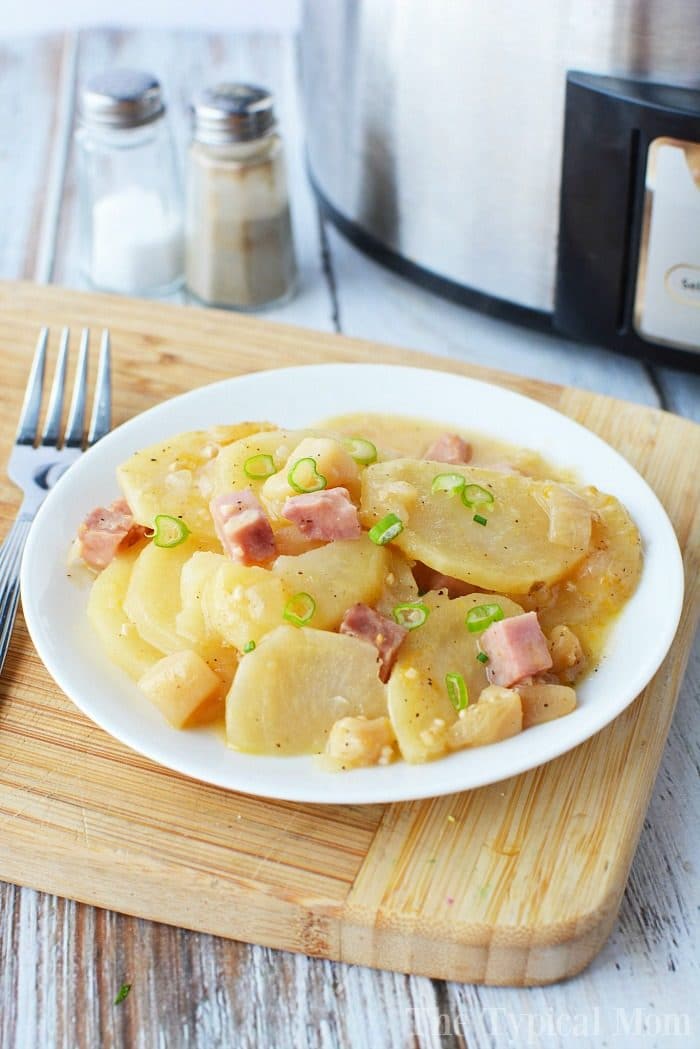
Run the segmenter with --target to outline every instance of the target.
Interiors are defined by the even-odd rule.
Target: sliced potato
[[[210,721],[223,714],[223,703],[222,682],[201,657],[191,650],[184,650],[166,656],[148,669],[138,682],[139,687],[158,708],[174,728],[185,728]]]
[[[447,737],[443,730],[457,720],[457,712],[450,701],[444,679],[449,672],[463,675],[470,700],[474,701],[488,685],[485,666],[477,660],[479,635],[468,631],[465,622],[468,610],[485,603],[499,603],[506,617],[521,614],[522,608],[510,599],[496,595],[476,593],[452,600],[445,595],[432,592],[421,599],[430,610],[425,624],[409,633],[399,650],[398,657],[387,686],[389,715],[403,756],[409,762],[420,763],[440,756],[447,751]]]
[[[118,555],[97,577],[92,585],[88,599],[87,616],[103,645],[109,658],[134,679],[140,678],[146,670],[160,659],[163,653],[142,638],[124,610],[124,602],[138,550],[130,550]]]
[[[316,608],[309,625],[317,629],[336,630],[349,606],[359,602],[373,605],[380,595],[388,572],[389,556],[385,548],[374,545],[364,533],[359,539],[332,542],[298,556],[279,556],[272,568],[272,573],[283,582],[288,594],[307,593],[315,600]]]
[[[484,689],[476,702],[463,711],[449,729],[447,735],[449,749],[454,750],[499,742],[519,733],[525,727],[520,694],[516,691],[492,685]]]
[[[574,689],[568,686],[550,683],[539,683],[528,685],[517,685],[517,691],[521,697],[523,720],[523,728],[553,720],[570,713],[575,709],[577,701]]]
[[[178,546],[169,549],[157,547],[153,542],[143,548],[134,565],[124,604],[125,611],[145,639],[164,653],[175,652],[187,647],[194,647],[194,643],[184,638],[177,630],[176,620],[181,607],[180,580],[183,567],[198,549],[197,542],[193,537]]]
[[[360,491],[360,468],[340,441],[332,437],[308,436],[295,445],[281,469],[265,481],[261,489],[261,497],[267,509],[275,516],[282,517],[282,508],[287,498],[299,494],[289,482],[289,475],[299,461],[306,459],[312,459],[315,465],[316,473],[324,478],[328,488],[342,486],[348,489],[353,499],[359,499]]]
[[[218,636],[206,614],[204,597],[206,584],[221,566],[229,563],[225,555],[209,551],[197,551],[183,564],[180,576],[180,609],[175,618],[175,629],[178,635],[195,643],[201,643],[213,640]]]
[[[393,610],[398,604],[416,602],[419,598],[419,589],[413,574],[411,566],[401,552],[395,549],[390,544],[382,548],[387,551],[388,569],[384,579],[381,593],[375,604],[376,609],[382,614],[390,616]]]
[[[134,565],[124,604],[125,610],[141,635],[162,652],[171,653],[186,649],[194,650],[211,668],[226,686],[230,684],[237,664],[236,652],[222,644],[222,638],[213,631],[207,631],[204,637],[194,639],[179,632],[178,625],[182,610],[181,591],[181,577],[184,567],[195,553],[199,553],[197,540],[192,537],[184,543],[171,549],[157,547],[151,543],[142,550]]]
[[[252,477],[246,471],[246,464],[254,457],[271,456],[276,472],[282,468],[294,447],[303,439],[304,431],[292,431],[281,429],[266,429],[259,432],[243,436],[223,449],[216,458],[213,471],[214,494],[218,495],[247,487],[257,493],[262,487],[266,479],[264,476]],[[259,460],[250,464],[249,472],[262,474],[266,466],[265,461]]]
[[[258,644],[265,635],[283,623],[284,608],[291,595],[283,580],[269,570],[258,566],[246,566],[226,560],[203,585],[203,611],[210,631],[241,651],[251,642]]]
[[[443,573],[495,592],[526,593],[537,582],[552,583],[569,574],[587,553],[587,547],[565,546],[549,541],[549,516],[535,497],[543,489],[551,490],[552,483],[514,475],[461,466],[449,466],[449,473],[461,474],[467,485],[479,486],[494,497],[492,505],[467,508],[458,495],[433,494],[431,488],[435,475],[447,471],[445,465],[428,461],[401,459],[372,465],[363,472],[361,518],[364,525],[370,527],[390,512],[398,513],[404,522],[404,529],[393,542],[408,555]],[[406,498],[397,508],[391,489],[398,483],[410,485],[418,493],[415,503],[407,508]],[[474,521],[475,512],[488,519],[486,527]]]
[[[576,489],[588,502],[593,514],[590,552],[563,584],[550,587],[535,587],[529,595],[517,598],[527,610],[536,610],[543,630],[548,633],[560,624],[568,625],[580,640],[587,656],[592,657],[601,650],[604,636],[612,620],[635,590],[641,574],[643,558],[641,537],[629,514],[616,498],[591,487]]]
[[[183,518],[193,534],[215,539],[215,533],[208,506],[214,492],[215,461],[221,448],[247,435],[270,427],[264,422],[244,422],[230,426],[216,426],[206,430],[181,433],[137,452],[117,469],[117,479],[137,522],[152,528],[156,514],[164,514]]]
[[[320,753],[324,748],[333,724],[342,717],[363,715],[370,719],[386,714],[385,688],[378,679],[376,653],[372,646],[353,637],[314,629],[280,626],[265,637],[254,651],[243,657],[226,702],[226,728],[228,744],[238,750],[254,753],[279,754]]]

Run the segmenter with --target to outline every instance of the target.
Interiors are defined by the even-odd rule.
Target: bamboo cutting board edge
[[[242,842],[248,849],[265,839],[255,878],[240,875],[246,856],[228,846],[238,870],[220,866],[217,852],[210,868],[177,862],[164,846],[177,834],[177,817],[155,834],[151,850],[147,840],[125,841],[108,822],[108,798],[92,785],[92,806],[80,806],[62,781],[62,791],[44,791],[42,808],[36,745],[19,744],[14,754],[2,750],[8,719],[18,733],[25,726],[30,695],[44,673],[41,708],[58,726],[44,757],[48,770],[55,759],[55,741],[62,737],[59,715],[73,706],[62,697],[53,697],[47,677],[27,648],[26,633],[13,660],[21,696],[11,695],[7,714],[0,708],[0,830],[7,846],[0,857],[0,875],[23,884],[170,923],[322,956],[433,976],[493,983],[549,983],[583,969],[602,945],[614,921],[654,780],[698,612],[698,513],[692,513],[692,473],[686,464],[696,446],[700,457],[700,427],[660,411],[357,340],[265,323],[252,318],[28,285],[0,285],[0,351],[10,360],[10,378],[0,396],[8,441],[37,324],[90,323],[94,328],[108,318],[116,346],[117,421],[180,389],[230,375],[231,371],[331,359],[376,359],[436,367],[490,379],[543,400],[606,434],[636,464],[641,460],[671,490],[658,492],[672,515],[686,553],[688,589],[683,621],[673,653],[642,697],[597,738],[544,768],[469,795],[386,807],[346,827],[346,813],[310,817],[308,807],[281,806],[305,826],[300,841],[315,843],[307,860],[291,855],[288,842],[268,822],[276,805],[234,795],[243,812],[257,813],[261,830]],[[509,841],[518,819],[531,828],[533,814],[553,816],[544,803],[545,792],[559,776],[559,785],[576,779],[596,785],[586,770],[605,743],[625,758],[614,780],[629,791],[632,816],[621,822],[614,852],[597,871],[596,892],[581,884],[579,909],[561,920],[547,910],[548,890],[539,886],[540,909],[515,906],[528,862],[550,885],[557,872],[535,857],[521,859],[528,847],[527,836]],[[459,897],[449,911],[433,886],[460,862],[487,869],[490,851],[501,895],[491,906]],[[335,880],[310,869],[323,833],[343,831],[349,843]],[[158,778],[158,767],[151,775],[185,796],[208,797],[214,803],[213,790],[169,774]],[[213,905],[211,912],[195,893],[175,895],[189,876]],[[74,711],[70,728],[77,734],[81,721],[90,741],[101,733]],[[0,515],[10,517],[14,496],[0,482]],[[648,731],[650,696],[662,695],[663,718],[656,717]],[[488,826],[503,818],[504,850],[495,847]],[[13,764],[20,753],[27,781],[12,783]],[[30,854],[39,828],[43,840],[43,863]],[[200,363],[187,362],[187,352],[206,339]],[[121,364],[119,345],[132,343],[128,366]],[[96,748],[95,769],[102,769],[108,748]],[[144,776],[145,760],[128,769],[131,776]],[[232,340],[235,340],[235,370],[226,363]],[[445,828],[462,835],[451,850]],[[482,830],[481,847],[474,848],[473,829]],[[440,863],[425,874],[433,851]],[[223,918],[217,905],[226,901],[230,908]],[[446,823],[456,805],[460,820]],[[607,799],[594,796],[602,812]]]

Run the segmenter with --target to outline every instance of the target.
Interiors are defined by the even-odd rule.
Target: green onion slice
[[[302,494],[324,490],[327,486],[327,478],[318,471],[316,461],[311,457],[305,457],[295,462],[289,472],[287,477],[290,487],[295,491]]]
[[[488,522],[486,518],[479,514],[475,514],[473,517],[473,521],[478,524],[482,526],[486,526]]]
[[[473,633],[481,632],[493,623],[504,618],[504,612],[500,605],[494,603],[490,603],[473,607],[468,613],[465,621],[469,631]]]
[[[469,701],[468,689],[462,674],[454,673],[447,673],[445,677],[445,683],[449,699],[456,711],[460,711],[467,708]]]
[[[247,654],[255,650],[256,646],[256,642],[253,640],[251,640],[245,644],[243,648],[243,654]]]
[[[314,614],[316,609],[316,602],[308,593],[300,592],[292,597],[285,606],[283,613],[283,617],[294,625],[300,627],[305,625],[310,621]]]
[[[344,446],[355,461],[361,465],[369,465],[377,460],[377,449],[375,445],[367,439],[360,437],[350,437],[342,441]]]
[[[423,625],[426,621],[429,614],[429,610],[427,606],[419,601],[412,603],[403,603],[396,605],[392,611],[392,615],[397,624],[406,628],[411,631]]]
[[[433,494],[440,493],[444,493],[451,497],[456,494],[462,492],[465,486],[465,480],[460,474],[454,473],[440,473],[433,478],[431,489]]]
[[[481,663],[485,665],[489,662],[489,656],[484,652],[482,651],[477,654],[476,659]]]
[[[252,456],[245,460],[243,467],[244,472],[247,477],[254,480],[261,479],[265,479],[275,473],[276,469],[273,458],[270,454],[260,453]]]
[[[122,983],[116,996],[114,1000],[114,1005],[118,1005],[126,999],[129,994],[132,985],[129,983]]]
[[[372,527],[368,533],[370,540],[377,545],[384,545],[398,536],[403,530],[403,521],[394,513],[389,513]]]
[[[492,493],[478,484],[467,484],[462,491],[462,500],[467,507],[474,508],[491,506],[494,502],[494,497]]]
[[[161,515],[155,516],[153,540],[155,546],[163,548],[172,548],[178,546],[187,539],[190,534],[189,528],[181,519],[168,515]]]

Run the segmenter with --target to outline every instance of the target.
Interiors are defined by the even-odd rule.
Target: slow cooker
[[[648,359],[697,367],[700,363],[700,0],[509,0],[498,4],[469,0],[305,0],[301,34],[301,64],[309,168],[322,208],[345,234],[384,264],[457,301]]]

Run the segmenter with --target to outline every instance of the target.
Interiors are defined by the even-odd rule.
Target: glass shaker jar
[[[264,88],[243,84],[222,84],[204,91],[193,101],[193,139],[188,156],[186,240],[186,280],[189,290],[203,303],[251,311],[287,300],[295,292],[296,267],[282,144],[277,132],[272,97]]]
[[[78,148],[83,272],[92,285],[102,290],[143,295],[167,294],[181,285],[184,277],[184,243],[181,193],[175,156],[159,81],[147,73],[128,70],[112,70],[93,77],[82,91],[80,103],[80,123],[76,136]]]

